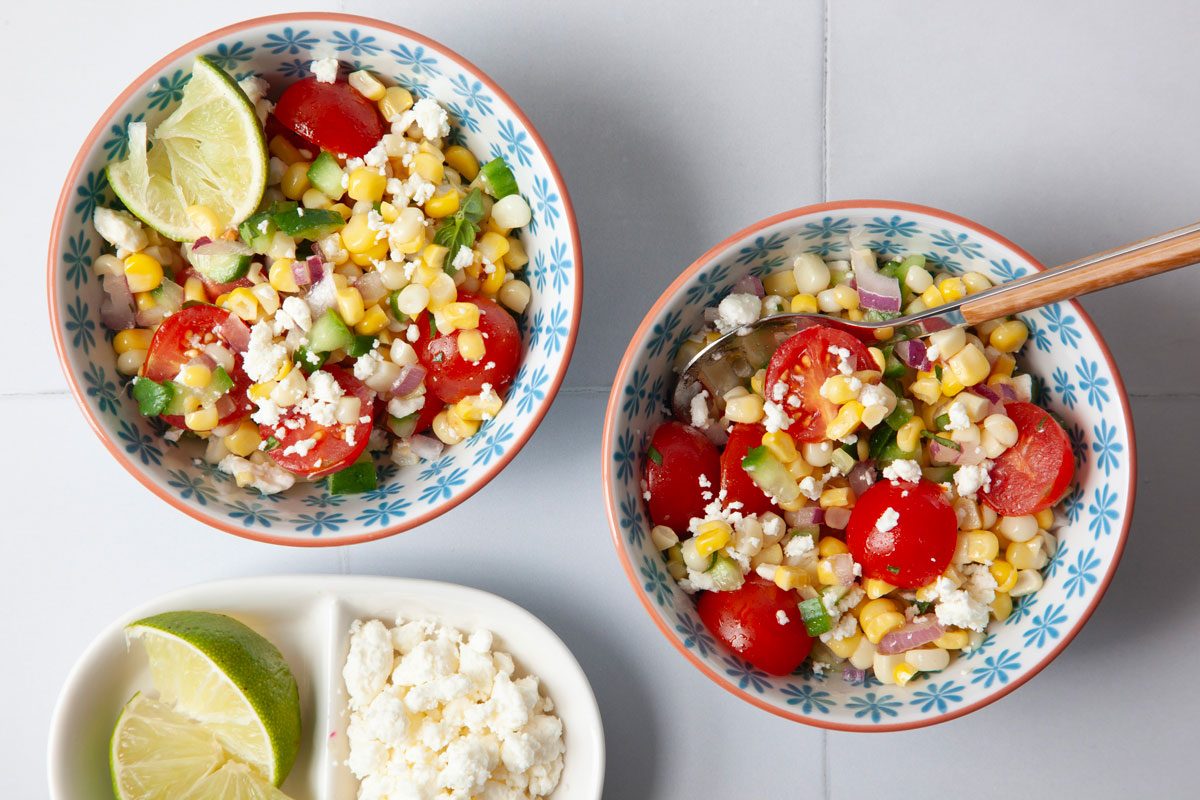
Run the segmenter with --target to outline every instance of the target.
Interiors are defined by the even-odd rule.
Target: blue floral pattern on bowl
[[[74,391],[104,439],[132,473],[194,517],[232,532],[286,544],[341,544],[389,535],[436,516],[478,489],[517,452],[545,412],[566,369],[578,324],[581,271],[576,226],[565,188],[550,157],[515,106],[472,66],[441,46],[401,29],[345,15],[289,15],[286,21],[271,17],[236,25],[188,47],[139,80],[126,100],[108,114],[64,187],[62,216],[51,254],[50,302],[57,311],[60,352]],[[469,440],[450,449],[438,461],[403,469],[381,459],[379,489],[362,495],[330,496],[324,482],[299,484],[284,495],[266,497],[234,485],[229,477],[196,460],[201,453],[192,446],[163,440],[161,425],[141,417],[115,364],[115,358],[99,316],[101,289],[91,267],[104,244],[89,223],[95,207],[115,202],[103,170],[108,160],[124,156],[127,124],[145,119],[152,127],[172,110],[189,78],[193,57],[207,53],[238,79],[255,74],[268,80],[275,92],[307,72],[311,59],[337,57],[345,71],[364,67],[421,95],[436,99],[450,111],[454,138],[482,158],[504,155],[537,218],[521,236],[531,260],[525,273],[535,292],[521,321],[525,347],[523,364],[502,412]]]
[[[665,295],[634,338],[610,395],[604,452],[606,487],[615,542],[633,585],[660,628],[698,666],[722,686],[778,714],[818,726],[852,730],[884,730],[915,727],[960,716],[1001,696],[1044,666],[1077,631],[1099,599],[1117,563],[1132,512],[1134,449],[1128,404],[1107,349],[1078,304],[1059,303],[1021,315],[1031,328],[1030,340],[1019,357],[1020,367],[1040,380],[1040,402],[1066,420],[1078,460],[1077,480],[1060,511],[1065,520],[1057,552],[1043,571],[1046,583],[1038,593],[1021,598],[1004,624],[993,623],[981,648],[954,659],[943,673],[923,674],[904,687],[848,683],[837,670],[818,675],[807,665],[784,679],[768,676],[735,657],[716,642],[699,619],[692,599],[669,578],[648,534],[651,525],[641,495],[642,458],[651,432],[668,415],[667,392],[674,384],[671,366],[677,344],[704,326],[703,312],[747,274],[765,274],[785,266],[795,254],[810,252],[834,258],[860,243],[887,254],[920,253],[948,272],[980,271],[998,282],[1012,280],[1040,268],[1027,255],[983,229],[931,209],[866,201],[801,209],[745,231],[704,256]]]

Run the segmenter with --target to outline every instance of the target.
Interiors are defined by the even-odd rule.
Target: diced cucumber
[[[295,362],[305,375],[311,374],[313,372],[320,369],[326,362],[329,354],[325,352],[315,352],[302,345],[295,350],[294,357]]]
[[[749,450],[742,462],[742,467],[757,486],[769,497],[782,504],[794,502],[799,496],[800,490],[796,481],[784,465],[773,456],[767,447],[760,446]]]
[[[240,279],[248,273],[254,253],[250,247],[238,242],[220,240],[193,247],[189,253],[189,261],[202,276],[216,283],[226,283]]]
[[[401,439],[406,439],[412,436],[415,431],[420,412],[415,412],[404,417],[397,417],[389,415],[387,426],[393,435]]]
[[[205,402],[214,401],[231,390],[233,383],[232,378],[223,367],[218,366],[212,371],[212,376],[208,384],[201,390],[202,398]]]
[[[376,341],[376,337],[372,335],[355,335],[354,340],[349,347],[346,348],[348,355],[355,357],[360,357],[365,355],[371,351]]]
[[[361,493],[377,488],[377,475],[374,463],[368,457],[330,475],[327,482],[329,494],[336,495]]]
[[[947,431],[951,421],[948,412],[937,416],[934,420],[935,427],[939,431]]]
[[[139,407],[139,412],[145,416],[156,416],[164,413],[169,406],[175,393],[172,382],[168,381],[160,383],[143,377],[139,377],[134,380],[132,395]]]
[[[713,562],[706,572],[711,576],[715,591],[732,591],[741,587],[744,581],[744,576],[738,564],[731,557],[719,551],[714,556]]]
[[[314,322],[309,332],[307,348],[311,351],[316,352],[328,353],[339,349],[347,350],[354,345],[354,335],[335,311],[331,309]]]
[[[307,176],[311,184],[331,199],[338,199],[344,194],[345,190],[342,185],[342,181],[344,173],[336,158],[329,151],[322,151],[307,170]]]
[[[265,254],[269,247],[272,236],[276,229],[272,217],[272,212],[268,210],[255,213],[242,222],[239,226],[239,234],[244,243],[255,253]]]
[[[885,420],[886,425],[893,430],[897,431],[913,417],[915,410],[912,400],[905,398],[900,398],[894,410]]]
[[[954,465],[948,465],[944,466],[937,466],[923,467],[922,474],[925,479],[937,484],[952,482],[954,474],[959,468]]]
[[[884,349],[885,359],[885,365],[883,373],[885,378],[900,378],[906,375],[909,369],[894,353],[894,349],[891,345]]]
[[[399,305],[398,306],[400,291],[398,290],[390,292],[387,302],[389,310],[392,316],[397,322],[404,323],[409,321],[408,315],[401,311]]]
[[[317,240],[343,227],[345,223],[341,215],[334,211],[326,209],[308,209],[297,207],[273,213],[272,220],[279,230],[295,238]]]
[[[191,389],[181,384],[169,380],[163,382],[164,386],[169,386],[171,393],[170,399],[162,413],[166,415],[182,416],[187,413],[187,409],[185,401],[192,393]]]
[[[515,178],[510,168],[502,157],[498,157],[481,166],[479,176],[480,181],[484,189],[496,199],[500,199],[504,197],[518,192],[518,186]]]
[[[801,616],[810,637],[815,637],[832,629],[832,620],[819,597],[815,597],[802,601],[799,605]]]

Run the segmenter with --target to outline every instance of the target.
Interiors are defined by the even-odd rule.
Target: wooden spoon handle
[[[967,323],[972,325],[1129,282],[1200,262],[1200,223],[1198,223],[1026,277],[968,298],[959,308]]]

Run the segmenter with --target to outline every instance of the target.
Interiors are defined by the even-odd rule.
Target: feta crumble
[[[905,482],[918,482],[922,477],[921,467],[915,460],[907,459],[898,459],[887,465],[882,472],[884,479]]]
[[[339,63],[337,59],[331,58],[313,60],[310,64],[310,70],[318,82],[327,83],[335,83],[336,81],[339,69]]]
[[[726,334],[755,322],[761,313],[761,300],[756,295],[748,293],[727,295],[718,306],[718,317],[714,324],[721,333]]]

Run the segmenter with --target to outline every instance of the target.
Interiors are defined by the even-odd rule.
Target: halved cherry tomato
[[[772,400],[784,408],[794,420],[786,430],[795,439],[805,442],[817,442],[824,439],[826,427],[838,413],[838,406],[821,396],[820,390],[826,379],[839,373],[840,357],[829,348],[844,348],[850,352],[850,360],[855,370],[874,369],[876,365],[867,348],[850,334],[825,326],[813,326],[796,333],[782,343],[770,360],[764,382],[767,399]],[[776,388],[781,383],[783,390]]]
[[[311,478],[319,477],[336,472],[357,460],[367,447],[372,428],[371,421],[348,425],[336,423],[326,426],[301,413],[294,405],[284,414],[276,425],[260,425],[260,436],[265,440],[274,437],[280,443],[268,452],[277,464],[294,473]],[[346,396],[356,396],[361,400],[360,419],[373,417],[375,393],[352,375],[339,367],[329,367],[324,370],[332,375]],[[318,442],[304,453],[286,451],[300,441],[316,437]],[[299,420],[302,424],[294,429],[287,427],[287,420]]]
[[[435,397],[427,395],[425,404],[419,410],[414,433],[421,433],[430,429],[437,414],[446,406]]]
[[[990,487],[982,493],[982,500],[1000,515],[1019,516],[1033,514],[1052,506],[1060,500],[1070,487],[1074,474],[1074,458],[1068,435],[1050,413],[1031,403],[1015,402],[1005,404],[1004,410],[1018,428],[1018,442],[996,458],[990,471]]]
[[[502,397],[512,383],[522,356],[520,334],[515,319],[503,308],[489,299],[460,293],[457,301],[474,303],[480,310],[479,330],[484,338],[485,354],[479,362],[469,362],[459,354],[457,341],[461,331],[456,330],[443,336],[435,328],[431,331],[432,317],[424,311],[414,319],[420,335],[413,344],[419,359],[428,372],[425,385],[432,394],[447,404],[455,403],[467,396],[479,394],[486,382]]]
[[[689,520],[693,517],[702,517],[704,508],[717,494],[717,481],[720,475],[720,459],[713,443],[699,430],[676,421],[668,421],[659,426],[652,436],[645,463],[646,489],[649,493],[648,506],[651,519],[655,525],[665,525],[686,537]]]
[[[752,573],[746,579],[742,586],[735,591],[702,593],[697,602],[699,615],[711,633],[733,651],[757,668],[774,675],[789,675],[800,665],[811,651],[812,643],[798,609],[797,596]],[[786,615],[787,623],[781,624],[779,611]]]
[[[725,448],[721,455],[721,488],[725,493],[725,505],[740,501],[742,506],[736,510],[744,514],[761,514],[769,511],[779,513],[780,509],[750,478],[742,466],[742,461],[750,449],[762,445],[762,438],[766,431],[762,425],[738,423],[734,425]]]
[[[245,393],[251,382],[242,366],[242,356],[226,342],[219,328],[231,315],[229,311],[210,305],[196,305],[185,308],[166,317],[153,336],[142,372],[143,376],[155,381],[174,380],[182,367],[196,356],[195,343],[206,344],[218,340],[234,352],[234,369],[229,374],[234,385],[218,404],[218,409],[225,409],[218,422],[223,425],[245,416],[253,409]],[[177,415],[163,415],[162,419],[175,427],[184,428],[184,418]]]
[[[939,486],[923,479],[916,483],[883,480],[870,487],[857,500],[846,529],[846,542],[856,562],[861,565],[864,577],[873,578],[904,588],[918,588],[929,583],[943,572],[952,558],[957,542],[958,519]],[[888,510],[884,526],[888,530],[880,530],[880,521]]]
[[[334,153],[360,157],[377,144],[384,133],[383,120],[376,106],[344,82],[324,83],[311,76],[297,81],[286,88],[278,100],[273,113],[283,125],[318,146]]]

